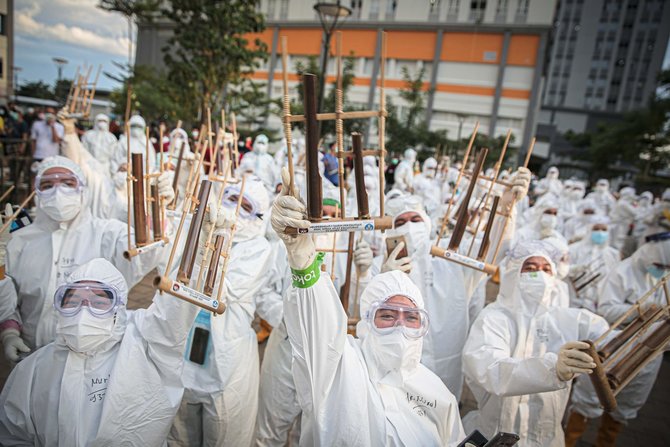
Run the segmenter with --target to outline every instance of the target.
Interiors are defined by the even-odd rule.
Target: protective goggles
[[[397,330],[402,330],[403,335],[407,338],[412,339],[418,339],[424,336],[428,329],[429,323],[429,319],[425,310],[421,309],[392,304],[380,301],[373,304],[369,310],[366,317],[370,325],[375,332],[381,335],[389,334]]]
[[[79,313],[83,306],[86,306],[88,310],[94,317],[105,318],[115,313],[121,302],[118,291],[115,287],[101,283],[97,284],[89,282],[84,283],[73,283],[61,285],[57,290],[54,296],[54,307],[58,312],[64,316],[73,316]]]
[[[257,204],[253,199],[246,195],[243,195],[240,210],[240,217],[244,219],[251,220],[258,218],[262,218],[262,214],[258,212],[259,208]],[[236,208],[239,197],[239,189],[235,187],[229,187],[224,190],[224,195],[222,201],[222,205],[227,208]]]
[[[57,173],[55,174],[46,174],[37,177],[35,181],[35,188],[38,195],[42,197],[52,195],[59,186],[64,192],[80,192],[82,186],[78,177],[73,173]]]

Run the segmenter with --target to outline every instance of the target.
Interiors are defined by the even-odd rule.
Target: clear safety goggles
[[[424,336],[428,329],[429,323],[429,319],[425,310],[416,308],[392,304],[380,301],[373,304],[367,314],[367,318],[370,325],[375,332],[381,335],[385,335],[393,332],[397,330],[402,330],[404,336],[410,339],[418,339]]]
[[[101,283],[97,284],[93,284],[89,281],[84,283],[73,283],[61,285],[57,290],[54,296],[54,307],[58,312],[64,316],[73,316],[79,313],[84,305],[92,315],[101,318],[105,318],[114,313],[121,303],[118,291],[115,287]]]
[[[56,189],[59,188],[66,192],[76,193],[80,192],[82,186],[77,176],[73,173],[57,173],[55,174],[46,174],[37,177],[35,181],[35,188],[38,195],[42,197],[49,196],[55,193]]]
[[[259,208],[258,204],[253,199],[246,195],[243,195],[239,216],[244,219],[251,220],[258,218],[262,218],[262,214],[258,212]],[[235,209],[239,198],[239,189],[234,187],[230,187],[225,189],[222,203],[223,207]]]

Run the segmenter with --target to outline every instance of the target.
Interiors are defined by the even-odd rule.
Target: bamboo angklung
[[[306,173],[305,171],[307,186],[307,211],[308,219],[313,222],[319,222],[322,218],[322,178],[319,169],[319,125],[316,118],[317,112],[317,98],[316,88],[317,80],[315,75],[306,73],[303,76],[304,102],[305,109],[306,151]]]
[[[135,236],[135,243],[137,247],[145,245],[148,241],[147,223],[146,218],[144,179],[143,158],[143,154],[131,154],[132,178],[132,187],[133,203],[132,201]]]
[[[190,280],[198,248],[198,242],[207,207],[207,203],[212,183],[208,180],[202,180],[195,209],[184,248],[177,276],[177,280],[184,284],[188,284]]]
[[[175,209],[179,194],[178,183],[181,170],[181,165],[182,165],[185,147],[185,142],[181,141],[179,152],[176,165],[175,170],[172,187],[175,193],[175,197],[172,202],[172,203],[167,206],[172,210]]]
[[[355,182],[357,198],[358,216],[363,219],[370,219],[369,205],[364,175],[364,168],[362,150],[362,142],[360,133],[352,133],[352,147],[354,158],[354,164]]]

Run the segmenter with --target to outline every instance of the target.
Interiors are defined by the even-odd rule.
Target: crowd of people
[[[10,233],[9,225],[0,236],[0,262],[6,273],[0,284],[0,337],[5,357],[13,369],[0,395],[0,445],[79,446],[100,445],[167,446],[371,446],[376,445],[457,446],[476,430],[489,439],[501,432],[518,434],[520,446],[575,446],[590,420],[602,416],[596,446],[612,446],[625,425],[645,403],[659,371],[662,356],[649,363],[617,396],[617,410],[604,414],[589,377],[596,366],[585,342],[599,337],[670,271],[670,188],[659,196],[627,186],[614,193],[604,178],[591,186],[579,179],[562,179],[554,166],[539,180],[527,169],[487,170],[475,181],[462,173],[473,169],[445,157],[425,159],[419,168],[416,150],[408,148],[393,173],[393,184],[383,184],[375,156],[364,157],[362,170],[372,216],[380,213],[379,190],[386,188],[384,210],[394,223],[390,230],[356,233],[351,246],[347,233],[312,233],[306,214],[305,140],[293,138],[294,177],[289,176],[286,142],[270,155],[270,140],[263,134],[243,143],[244,153],[233,175],[245,182],[215,183],[208,203],[204,228],[231,239],[221,288],[226,311],[220,316],[168,294],[156,293],[147,309],[129,310],[130,290],[157,271],[176,278],[187,229],[174,241],[193,177],[207,179],[208,166],[199,160],[203,136],[176,127],[160,142],[138,114],[128,120],[129,135],[112,135],[109,116],[96,115],[91,129],[79,133],[76,120],[64,112],[49,111],[32,124],[35,199],[34,222]],[[128,197],[128,153],[141,154],[163,203],[173,205],[163,227],[171,243],[132,257],[124,256],[135,233]],[[484,262],[498,266],[495,276],[431,254],[431,246],[447,247],[458,207],[470,207],[474,220],[488,220],[485,204],[493,194],[499,197],[498,213],[491,219],[491,240],[500,241],[501,250],[488,250]],[[354,173],[339,178],[338,160],[332,150],[319,154],[324,219],[357,214]],[[190,286],[195,288],[199,270],[206,269],[207,231],[202,230]],[[256,327],[259,317],[272,330],[260,356]],[[483,235],[467,231],[457,251],[467,254]],[[462,415],[460,409],[466,385],[476,400],[476,409]],[[661,289],[645,301],[647,308],[667,305]],[[494,300],[487,299],[487,284],[500,288]],[[223,151],[233,135],[215,138]],[[473,197],[469,204],[463,201],[471,181]],[[344,204],[338,181],[344,180]]]

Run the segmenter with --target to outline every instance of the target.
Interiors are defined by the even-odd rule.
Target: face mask
[[[543,229],[553,229],[556,227],[557,223],[557,217],[556,215],[548,214],[543,214],[540,219],[540,224]]]
[[[570,192],[570,196],[573,200],[577,200],[581,199],[584,195],[584,192],[581,190],[574,190]]]
[[[542,271],[535,272],[529,272],[521,273],[519,283],[520,289],[524,297],[528,302],[536,304],[546,304],[549,300],[553,284],[554,284],[554,277]]]
[[[598,192],[606,192],[608,189],[607,185],[597,185],[595,189]]]
[[[193,139],[197,140],[199,136],[199,131],[197,130],[193,130],[191,136],[192,134]]]
[[[100,131],[108,131],[109,127],[109,123],[105,121],[100,121],[96,122],[96,128]]]
[[[99,318],[94,316],[86,309],[82,309],[79,313],[70,317],[58,316],[57,333],[63,337],[66,345],[73,351],[81,353],[88,353],[93,351],[112,337],[115,321],[115,317]]]
[[[600,231],[592,231],[591,236],[591,240],[593,244],[598,245],[604,245],[608,240],[608,235],[609,237],[608,231],[604,231],[598,230]]]
[[[426,247],[429,241],[429,235],[427,227],[424,222],[407,222],[396,230],[404,236],[407,242],[408,253],[410,256]]]
[[[374,358],[374,362],[379,369],[379,372],[383,375],[393,370],[398,370],[411,371],[418,366],[421,358],[422,346],[422,339],[411,340],[404,336],[401,331],[394,331],[390,333],[383,335],[371,332],[365,337],[364,342],[368,344],[370,349],[366,351],[371,353]]]
[[[547,178],[553,180],[558,178],[558,172],[553,171],[549,171],[547,175]]]
[[[45,115],[44,113],[40,113],[37,115],[38,119],[39,120],[45,120]]]
[[[80,192],[72,188],[65,187],[59,185],[54,193],[47,197],[41,197],[39,200],[39,208],[43,211],[52,219],[58,222],[68,222],[72,220],[77,216],[81,209],[82,203],[82,197]]]
[[[145,135],[144,129],[139,127],[131,127],[130,130],[130,134],[132,138],[138,139],[142,139]]]
[[[268,148],[267,144],[259,142],[255,144],[254,151],[258,153],[259,154],[265,154],[268,152]]]
[[[649,265],[651,266],[647,266],[647,272],[655,279],[659,280],[666,274],[666,270],[664,269],[659,268],[655,265]]]

